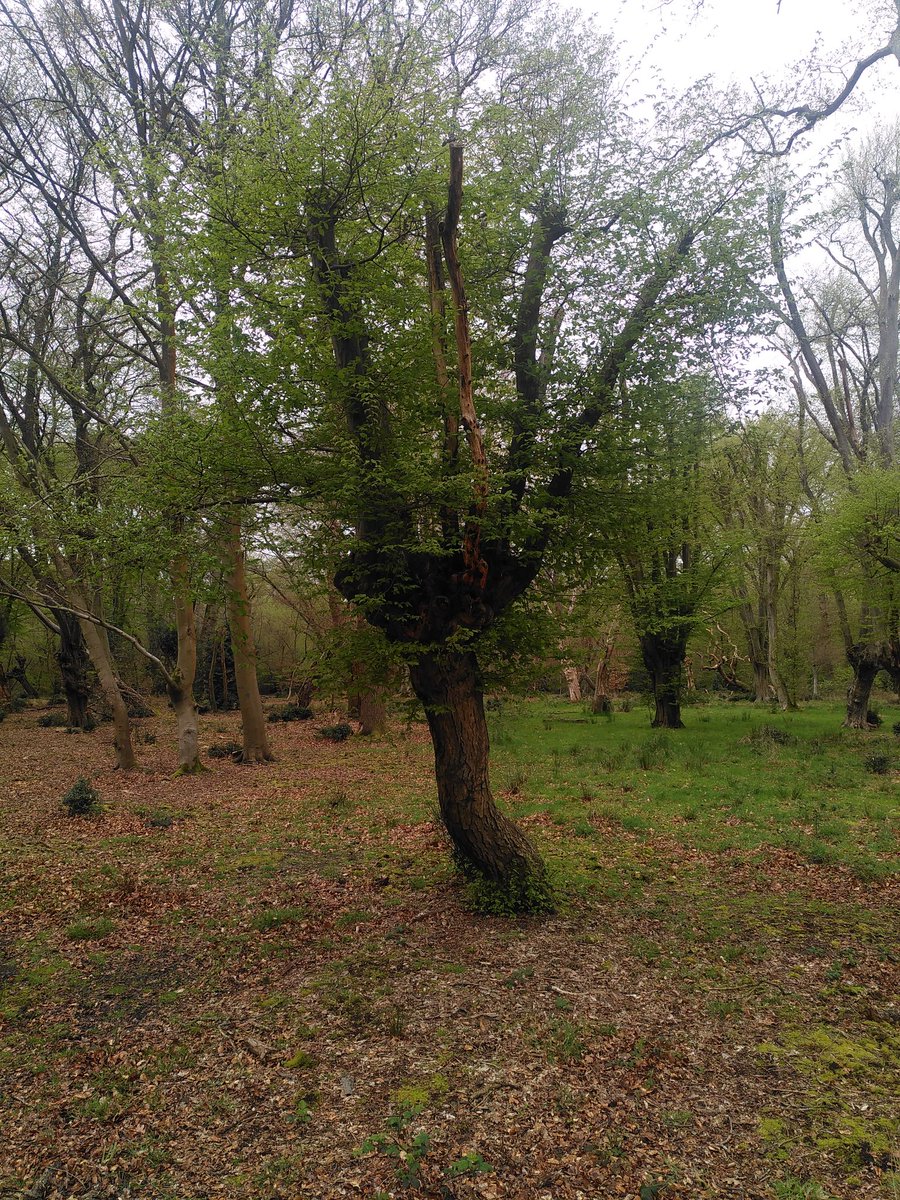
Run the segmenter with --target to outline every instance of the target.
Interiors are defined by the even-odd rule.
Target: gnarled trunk
[[[59,629],[60,645],[56,656],[60,672],[62,688],[66,698],[68,723],[71,728],[85,729],[89,723],[88,704],[90,692],[87,670],[90,661],[84,638],[77,617],[66,611],[52,610]]]
[[[868,718],[871,693],[878,673],[882,666],[882,647],[877,644],[861,644],[857,643],[848,648],[847,656],[854,673],[848,692],[847,711],[843,726],[850,728],[865,729],[870,728]]]
[[[770,676],[766,624],[762,614],[758,613],[748,599],[740,605],[739,612],[747,640],[748,654],[753,671],[754,683],[754,703],[766,703],[769,698]]]
[[[425,653],[410,668],[410,678],[415,693],[424,706],[433,743],[439,804],[442,819],[463,865],[502,885],[513,885],[520,896],[527,897],[530,890],[539,902],[535,907],[546,907],[547,889],[544,864],[528,837],[497,809],[490,790],[488,765],[489,741],[477,661],[473,652],[447,652],[442,654]]]
[[[563,669],[563,673],[565,678],[568,691],[568,698],[570,703],[577,703],[581,701],[582,697],[579,675],[579,670],[575,667],[570,666]]]
[[[651,723],[653,728],[683,728],[680,711],[680,705],[683,683],[683,669],[686,646],[686,639],[677,637],[673,638],[651,633],[641,636],[640,643],[643,661],[651,680],[655,704],[655,715]]]
[[[239,515],[234,514],[228,518],[225,550],[228,576],[228,588],[226,606],[234,663],[235,680],[242,723],[242,747],[241,762],[260,762],[271,761],[273,757],[268,742],[266,724],[258,685],[256,648],[252,630],[250,597],[247,585]]]
[[[131,736],[131,724],[127,708],[117,678],[106,628],[90,618],[91,608],[74,576],[70,563],[59,553],[54,559],[60,578],[65,581],[65,593],[73,609],[87,615],[77,618],[86,647],[100,684],[110,706],[114,730],[114,744],[118,768],[124,770],[134,769],[137,764]]]

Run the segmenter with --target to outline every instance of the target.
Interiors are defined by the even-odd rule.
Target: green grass
[[[611,822],[634,834],[659,833],[693,848],[716,852],[772,846],[796,851],[812,862],[844,865],[866,880],[896,871],[900,809],[893,777],[870,770],[873,754],[900,761],[888,718],[880,731],[863,732],[841,729],[842,706],[826,703],[809,704],[794,714],[744,704],[722,702],[686,709],[683,731],[652,731],[646,709],[617,713],[612,720],[588,715],[583,709],[557,700],[540,700],[507,707],[501,715],[491,714],[494,779],[513,816],[545,812],[558,827],[589,843],[592,827]]]

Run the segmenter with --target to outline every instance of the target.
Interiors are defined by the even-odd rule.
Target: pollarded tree
[[[770,229],[773,260],[784,305],[784,321],[789,334],[787,351],[798,404],[837,457],[852,494],[857,476],[875,470],[891,470],[896,462],[895,431],[898,408],[897,380],[900,345],[900,128],[881,130],[845,160],[836,185],[834,202],[820,240],[835,265],[829,276],[798,287],[789,277],[786,262],[784,223],[786,200],[784,191],[774,191],[770,201]],[[855,629],[839,596],[839,609],[848,662],[853,669],[845,725],[867,728],[870,693],[879,669],[898,673],[896,611],[864,598]],[[871,558],[874,575],[880,576],[885,565]]]
[[[306,492],[344,532],[337,586],[404,654],[432,733],[440,810],[457,852],[467,867],[512,891],[521,905],[547,902],[543,865],[532,844],[498,809],[491,794],[479,655],[501,653],[503,622],[537,576],[551,543],[565,525],[581,465],[604,448],[598,425],[618,402],[622,377],[642,354],[673,375],[696,348],[700,328],[719,322],[744,283],[747,245],[730,224],[740,186],[734,164],[706,160],[684,124],[666,148],[631,143],[613,97],[610,45],[584,29],[562,28],[517,6],[467,5],[430,12],[383,6],[374,22],[346,25],[326,80],[291,78],[278,104],[261,111],[254,146],[263,170],[245,159],[247,190],[221,218],[262,247],[254,272],[255,320],[282,372],[283,428],[318,464]]]
[[[733,545],[736,575],[733,584],[738,614],[745,633],[749,660],[753,671],[755,700],[763,704],[774,697],[782,709],[796,708],[796,698],[790,691],[781,668],[781,617],[784,596],[794,577],[809,560],[812,548],[808,525],[812,488],[820,493],[825,471],[823,456],[807,445],[804,425],[788,414],[771,414],[742,423],[721,445],[716,491],[722,537]],[[817,468],[814,479],[809,472],[814,459]]]
[[[682,728],[681,703],[685,680],[685,661],[689,639],[708,614],[724,557],[716,542],[710,471],[715,436],[721,432],[721,403],[715,386],[700,377],[667,387],[652,383],[626,388],[610,432],[616,438],[622,463],[618,503],[611,506],[601,538],[619,564],[644,665],[650,678],[654,704],[653,728]]]
[[[85,263],[74,240],[46,213],[42,223],[32,211],[22,220],[22,197],[17,197],[0,229],[3,282],[0,288],[0,446],[6,459],[8,493],[3,504],[0,532],[32,574],[29,588],[17,593],[39,611],[53,614],[41,618],[61,640],[59,662],[73,723],[83,724],[87,716],[83,658],[87,649],[113,716],[118,766],[127,769],[135,765],[127,710],[101,617],[103,564],[95,551],[96,523],[102,503],[102,478],[108,463],[128,456],[117,424],[127,406],[128,384],[134,373],[131,349],[121,324],[108,318],[107,294],[96,271]]]

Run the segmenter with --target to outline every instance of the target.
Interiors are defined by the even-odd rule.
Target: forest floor
[[[540,844],[561,887],[561,911],[543,920],[478,915],[471,894],[452,876],[445,844],[433,822],[434,788],[426,727],[397,721],[391,736],[333,744],[316,735],[322,720],[271,726],[277,762],[255,768],[215,759],[200,777],[175,778],[170,716],[139,721],[141,769],[125,776],[112,771],[109,726],[88,735],[38,727],[36,708],[6,718],[0,737],[0,1196],[173,1199],[425,1196],[450,1200],[704,1200],[853,1200],[900,1197],[900,901],[897,743],[891,732],[841,733],[837,706],[817,706],[789,718],[726,704],[688,711],[685,731],[655,737],[642,710],[599,721],[559,702],[508,705],[492,714],[498,798]],[[79,774],[92,779],[104,802],[97,816],[70,818],[59,802]],[[238,717],[232,714],[203,717],[203,747],[236,738]]]

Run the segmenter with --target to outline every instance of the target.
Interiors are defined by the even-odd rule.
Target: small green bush
[[[318,735],[323,738],[335,742],[342,742],[348,739],[352,733],[352,728],[347,722],[342,722],[334,725],[322,727],[317,730]]]
[[[268,713],[268,721],[272,723],[279,722],[289,722],[307,720],[313,716],[313,710],[308,706],[296,704],[287,704],[273,709]]]
[[[554,891],[551,882],[544,876],[515,876],[503,882],[491,880],[470,872],[467,893],[469,907],[476,913],[492,916],[511,916],[525,914],[535,915],[553,913],[556,907]]]
[[[74,785],[63,795],[62,802],[68,813],[71,817],[89,815],[99,807],[101,797],[85,777],[79,777]]]
[[[867,756],[864,762],[865,768],[868,772],[875,774],[883,775],[889,772],[891,765],[891,760],[889,754],[877,752]]]

